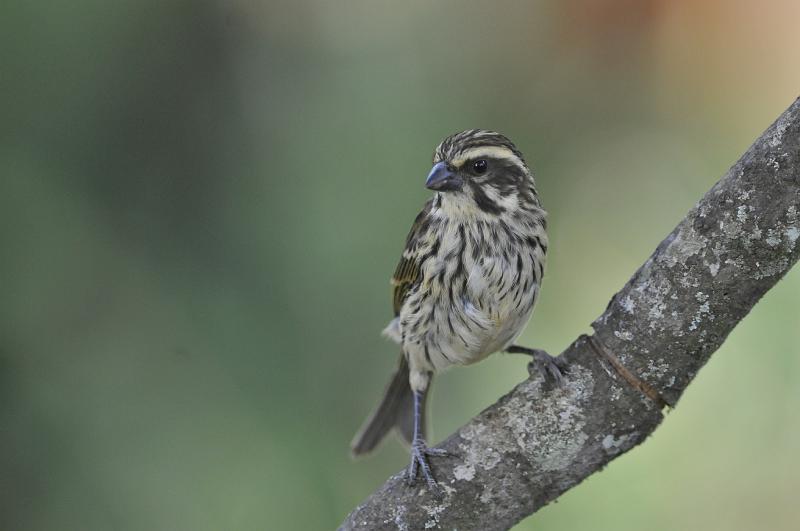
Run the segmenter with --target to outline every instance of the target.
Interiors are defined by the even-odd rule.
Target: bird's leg
[[[413,396],[414,430],[411,448],[411,462],[408,469],[407,479],[409,484],[413,484],[416,478],[417,469],[420,469],[429,487],[433,491],[438,491],[439,487],[432,474],[430,466],[427,459],[428,456],[440,456],[447,455],[446,451],[441,449],[429,448],[422,434],[422,422],[421,405],[424,401],[424,395],[427,391],[427,389],[423,391],[414,391]]]
[[[545,350],[529,348],[517,345],[512,345],[506,348],[506,352],[511,353],[520,353],[533,357],[528,369],[535,367],[545,379],[550,375],[558,386],[563,385],[563,375],[566,370],[566,366],[560,358],[549,355]]]

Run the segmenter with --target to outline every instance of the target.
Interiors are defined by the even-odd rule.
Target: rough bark
[[[443,490],[438,496],[428,491],[423,480],[413,487],[407,486],[402,472],[395,475],[348,516],[340,529],[425,529],[492,530],[507,529],[644,440],[661,423],[663,404],[674,405],[701,367],[760,298],[793,266],[800,252],[800,98],[769,127],[717,184],[704,196],[610,302],[605,312],[593,323],[594,337],[581,336],[561,354],[569,367],[563,387],[556,387],[535,373],[440,444],[451,456],[430,458]]]

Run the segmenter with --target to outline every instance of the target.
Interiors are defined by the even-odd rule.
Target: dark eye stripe
[[[463,154],[477,148],[501,148],[510,152],[518,161],[519,166],[526,169],[527,165],[522,154],[508,138],[501,134],[493,131],[478,129],[473,129],[460,132],[452,135],[444,139],[436,149],[434,157],[434,161],[447,160],[453,160],[459,158],[463,158]]]
[[[482,159],[488,160],[490,162],[494,161],[506,165],[513,165],[525,171],[527,167],[522,159],[505,147],[501,146],[480,146],[480,147],[463,150],[453,156],[447,157],[458,167]]]

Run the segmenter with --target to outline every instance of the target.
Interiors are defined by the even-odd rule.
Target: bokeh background
[[[518,2],[299,2],[142,0],[10,1],[0,9],[0,524],[2,530],[303,530],[335,528],[352,508],[407,461],[406,450],[394,439],[371,458],[353,462],[347,453],[350,437],[378,399],[395,361],[396,349],[378,335],[391,315],[388,282],[412,219],[428,194],[423,185],[433,148],[443,135],[480,126],[506,132],[523,150],[534,167],[551,223],[552,252],[540,305],[522,341],[558,353],[599,315],[612,295],[699,198],[795,97],[800,90],[800,3],[795,1],[593,0]],[[762,300],[710,362],[652,438],[517,527],[521,530],[794,530],[800,517],[800,422],[800,271],[794,271]],[[441,439],[526,376],[524,359],[503,355],[438,378],[433,397],[434,440]]]

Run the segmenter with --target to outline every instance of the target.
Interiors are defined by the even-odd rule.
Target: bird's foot
[[[524,347],[516,345],[512,345],[505,350],[510,353],[520,353],[528,355],[532,357],[532,361],[527,365],[531,374],[536,371],[546,379],[549,377],[553,379],[557,386],[563,385],[564,377],[567,367],[565,363],[558,357],[552,356],[542,349],[536,349]]]
[[[430,465],[428,461],[428,456],[446,456],[450,454],[445,450],[438,448],[429,448],[423,439],[419,438],[413,441],[411,448],[411,462],[408,469],[407,476],[408,485],[413,485],[416,480],[418,469],[421,470],[422,475],[431,491],[435,492],[439,492],[440,488],[433,476]]]

